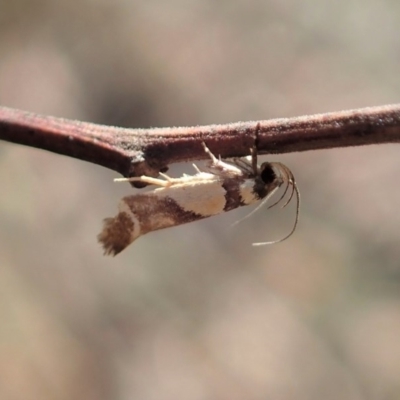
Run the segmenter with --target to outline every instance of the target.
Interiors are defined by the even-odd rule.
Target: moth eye
[[[276,178],[276,175],[273,169],[269,163],[264,163],[261,167],[261,171],[260,176],[262,180],[265,184],[269,184],[273,182]]]

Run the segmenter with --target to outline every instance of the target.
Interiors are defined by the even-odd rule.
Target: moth
[[[158,186],[154,190],[124,197],[120,200],[118,213],[115,217],[105,219],[102,232],[98,235],[98,241],[102,244],[105,254],[116,255],[141,236],[150,232],[199,220],[232,210],[241,206],[254,204],[261,201],[255,211],[269,199],[281,186],[285,184],[285,190],[279,199],[268,208],[275,206],[282,201],[291,186],[290,197],[282,207],[286,207],[296,193],[297,205],[295,223],[290,233],[283,238],[272,242],[254,243],[255,246],[277,243],[285,240],[293,234],[296,228],[298,221],[300,202],[300,195],[293,175],[290,169],[282,163],[276,162],[265,162],[258,166],[256,146],[252,149],[250,157],[236,158],[230,162],[216,158],[203,142],[204,150],[209,157],[209,161],[201,170],[194,164],[196,173],[192,175],[183,174],[181,178],[172,178],[160,172],[162,179],[146,176],[114,179],[117,181],[133,181]]]

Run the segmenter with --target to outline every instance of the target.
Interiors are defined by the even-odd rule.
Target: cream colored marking
[[[225,195],[226,191],[222,186],[222,182],[216,178],[211,174],[202,173],[202,174],[209,175],[215,179],[199,180],[195,181],[191,180],[180,184],[175,184],[167,188],[162,188],[156,189],[152,192],[154,196],[161,198],[171,198],[184,210],[206,216],[215,215],[223,212],[226,202]]]
[[[120,213],[124,213],[128,215],[132,221],[133,223],[133,230],[131,234],[131,242],[138,238],[141,234],[141,227],[139,218],[134,214],[129,206],[125,201],[126,200],[122,199],[119,204],[118,208]]]
[[[266,204],[265,203],[269,200],[269,198],[273,196],[275,192],[280,188],[278,187],[277,187],[271,191],[271,192],[267,194],[267,196],[262,199],[260,203],[259,201],[261,200],[255,200],[253,203],[259,202],[259,204],[248,214],[244,217],[232,224],[232,227],[235,226],[245,220],[252,216],[255,213],[262,207]],[[269,208],[272,206],[268,207]]]
[[[256,197],[253,190],[254,184],[254,180],[252,179],[246,179],[240,186],[239,188],[241,197],[243,201],[246,205],[250,205],[260,200],[256,198]]]

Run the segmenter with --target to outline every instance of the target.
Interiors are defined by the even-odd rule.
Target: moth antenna
[[[292,191],[289,197],[289,198],[282,207],[283,208],[284,208],[289,204],[292,199],[294,193],[294,189],[293,185],[294,177],[292,173],[288,167],[281,163],[277,163],[281,169],[282,173],[283,173],[286,186],[284,191],[280,198],[274,203],[272,205],[268,206],[268,210],[269,209],[275,206],[283,200],[283,199],[286,195],[290,185],[291,187],[292,185]]]
[[[289,198],[282,207],[283,208],[285,208],[291,201],[293,197],[295,191],[294,186],[295,185],[291,184],[292,188],[291,194],[290,194]]]
[[[295,179],[293,174],[290,169],[285,166],[284,166],[287,171],[287,172],[289,179],[289,183],[290,183],[292,187],[292,191],[289,198],[282,208],[285,208],[291,201],[294,195],[296,189],[297,191],[296,195],[297,197],[297,203],[301,202],[300,201],[300,197]]]
[[[284,164],[280,164],[280,165],[284,172],[287,183],[287,185],[284,193],[280,200],[278,202],[282,200],[286,193],[290,185],[292,188],[292,190],[288,200],[285,203],[282,207],[282,209],[286,207],[291,201],[293,197],[295,190],[295,181],[294,176],[290,169],[286,166]],[[277,203],[273,204],[276,205]],[[271,205],[269,208],[272,207]]]
[[[285,190],[284,191],[280,198],[274,203],[272,205],[268,206],[268,210],[269,209],[275,206],[281,202],[285,196],[288,190],[290,183],[289,179],[286,184]],[[287,204],[287,203],[282,207],[283,209]]]
[[[291,236],[292,236],[296,229],[298,224],[299,219],[300,207],[300,193],[297,186],[296,181],[295,181],[292,173],[290,172],[289,177],[290,175],[290,181],[289,181],[293,188],[293,193],[295,192],[296,194],[296,215],[294,224],[291,231],[284,237],[278,240],[266,242],[254,243],[251,245],[256,246],[260,246],[276,244],[282,242],[286,240]],[[291,199],[294,195],[292,194]]]

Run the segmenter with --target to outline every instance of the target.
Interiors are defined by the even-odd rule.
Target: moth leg
[[[242,170],[249,174],[253,174],[254,172],[252,165],[247,159],[247,157],[245,158],[234,158],[233,160],[234,164],[240,168]]]
[[[195,170],[197,173],[201,173],[201,171],[196,164],[193,163],[192,165]]]
[[[217,158],[214,155],[206,145],[204,142],[202,143],[205,153],[211,158],[211,162],[206,167],[206,171],[210,172],[216,175],[224,177],[226,176],[233,177],[242,176],[242,170],[237,166],[222,160],[221,157]]]
[[[258,164],[258,158],[257,160],[258,153],[259,133],[260,135],[261,124],[257,123],[255,131],[255,135],[254,142],[253,146],[251,150],[251,158],[253,171],[256,176],[259,173]]]
[[[160,175],[166,179],[164,180],[160,179],[146,176],[144,175],[139,177],[121,178],[117,178],[113,180],[116,182],[140,182],[148,184],[153,185],[164,187],[168,187],[172,185],[174,181],[174,179],[160,172]]]
[[[233,171],[237,174],[237,170],[231,165],[223,161],[222,160],[220,155],[219,158],[215,157],[215,156],[206,145],[204,142],[202,144],[205,152],[211,159],[211,165],[209,165],[209,168],[219,171]],[[234,168],[233,170],[231,169]]]
[[[251,156],[252,168],[255,175],[259,174],[258,173],[258,164],[257,155],[258,157],[257,148],[255,144],[251,150]]]
[[[221,159],[217,159],[215,156],[206,145],[203,141],[202,143],[203,147],[206,154],[211,158],[212,164],[213,165],[220,165],[218,164],[222,163]]]

